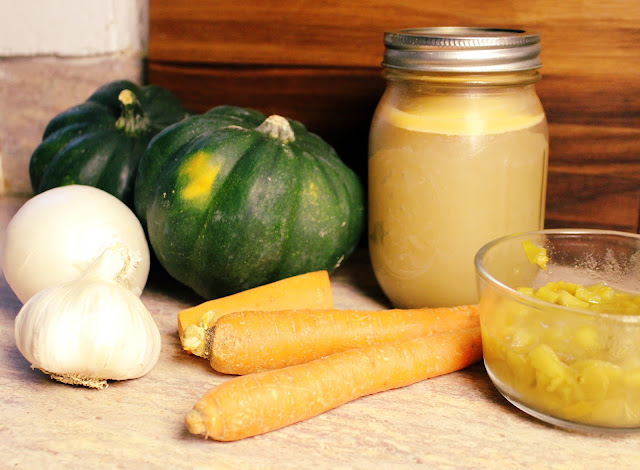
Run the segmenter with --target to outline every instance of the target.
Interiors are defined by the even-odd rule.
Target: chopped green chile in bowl
[[[480,297],[479,305],[485,367],[493,383],[506,399],[525,412],[548,423],[568,429],[587,432],[631,431],[640,429],[640,236],[630,233],[600,230],[557,229],[511,235],[492,241],[479,250],[474,260]],[[544,249],[548,258],[545,263],[537,263],[527,245]]]

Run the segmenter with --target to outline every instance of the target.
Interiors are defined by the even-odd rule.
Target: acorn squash
[[[333,271],[352,251],[360,240],[364,224],[364,201],[362,184],[356,174],[342,162],[333,148],[299,122],[274,115],[267,118],[257,111],[231,106],[219,106],[202,115],[190,117],[165,129],[151,141],[140,162],[135,188],[135,209],[147,230],[151,247],[159,262],[170,275],[207,299],[220,297],[310,271],[321,270]]]
[[[58,186],[77,184],[92,186],[105,190],[126,203],[132,206],[133,186],[139,160],[152,137],[167,126],[186,117],[188,113],[175,95],[166,89],[155,85],[140,87],[128,80],[119,80],[100,87],[82,104],[69,108],[53,118],[46,127],[41,142],[31,156],[29,170],[32,188],[36,194]]]

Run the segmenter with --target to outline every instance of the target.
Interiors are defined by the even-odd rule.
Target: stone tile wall
[[[113,0],[96,2],[83,0],[19,0],[0,0],[0,93],[0,196],[27,196],[32,194],[28,171],[29,160],[33,151],[41,141],[42,132],[49,121],[60,112],[84,101],[96,89],[103,84],[116,79],[127,79],[140,83],[143,75],[143,64],[146,54],[148,30],[148,0]]]

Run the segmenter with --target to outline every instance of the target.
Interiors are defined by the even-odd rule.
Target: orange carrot
[[[469,305],[452,308],[412,309],[398,309],[374,311],[346,310],[294,310],[261,312],[255,311],[230,313],[219,319],[213,328],[206,329],[191,327],[186,333],[182,343],[195,354],[209,359],[211,366],[218,372],[240,375],[285,367],[310,361],[336,352],[425,335],[479,326],[478,306]]]
[[[217,299],[211,300],[190,308],[184,309],[178,313],[178,327],[180,338],[187,326],[200,324],[203,320],[211,327],[221,315],[241,310],[276,310],[302,308],[333,308],[333,303],[328,271],[316,271],[295,276]]]
[[[235,377],[217,386],[204,395],[187,415],[185,421],[189,432],[222,441],[232,441],[268,432],[312,417],[363,396],[408,385],[423,380],[459,370],[481,359],[482,351],[479,327],[370,346],[365,348],[348,350],[306,363],[281,369]]]

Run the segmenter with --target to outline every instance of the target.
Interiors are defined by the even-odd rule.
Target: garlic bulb
[[[105,249],[84,274],[75,280],[49,287],[32,296],[23,306],[15,320],[15,338],[18,349],[32,365],[62,382],[97,388],[105,388],[107,380],[123,380],[141,377],[153,368],[159,357],[161,340],[158,328],[149,312],[139,298],[122,284],[136,266],[126,246],[121,243],[115,243]]]
[[[33,295],[45,288],[74,279],[81,275],[106,247],[116,241],[124,243],[138,261],[129,274],[126,284],[138,297],[142,293],[149,273],[150,257],[148,245],[142,225],[130,208],[117,198],[100,189],[82,185],[70,185],[51,189],[29,199],[12,218],[7,227],[2,246],[2,268],[7,282],[20,301],[24,303]]]

